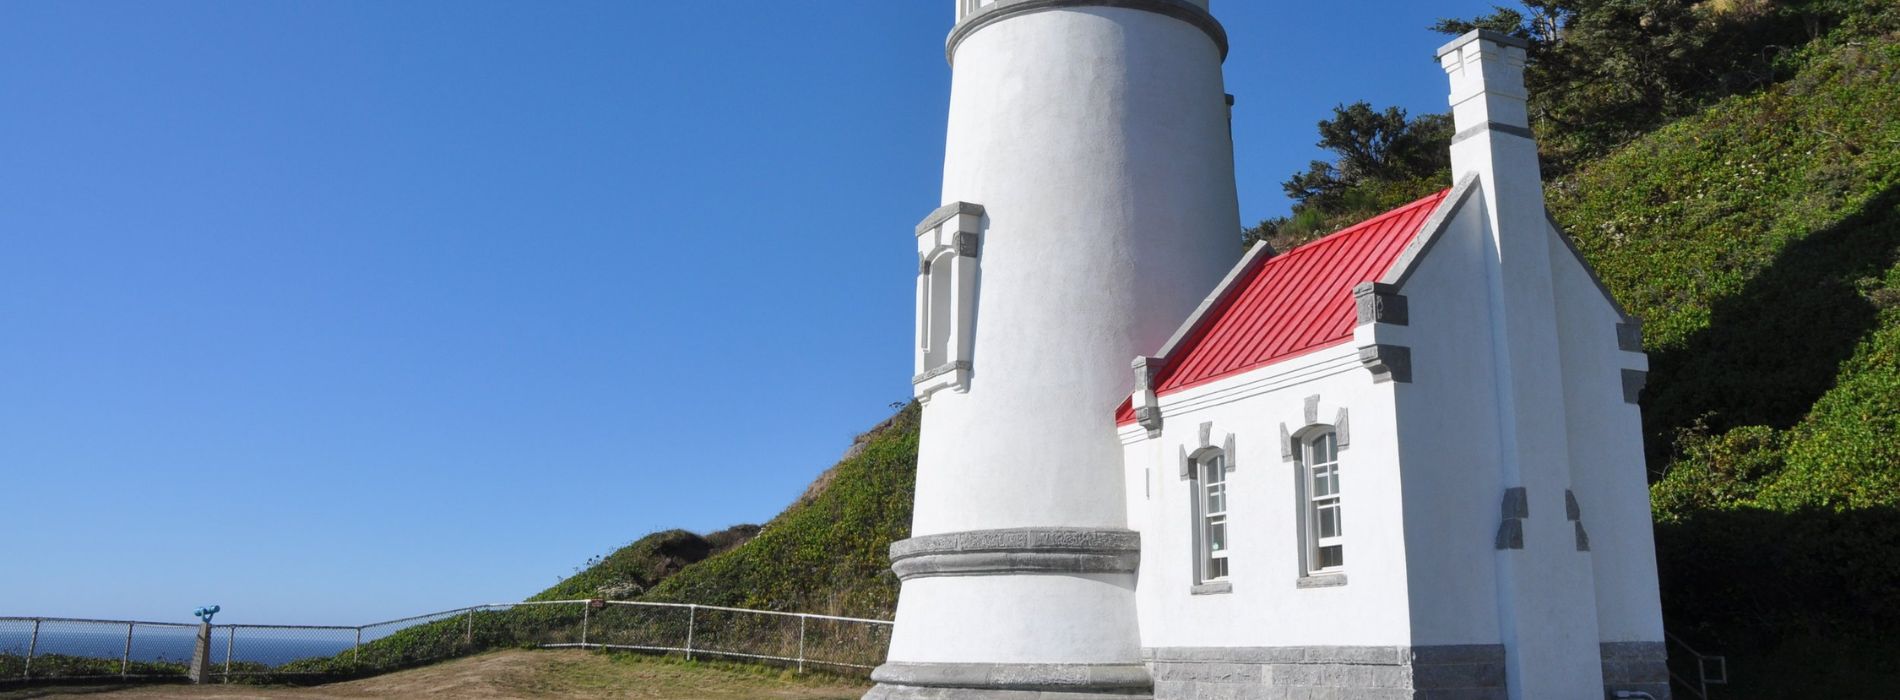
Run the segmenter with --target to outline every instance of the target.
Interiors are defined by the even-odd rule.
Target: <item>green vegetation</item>
[[[1652,470],[1666,613],[1673,632],[1734,656],[1737,697],[1900,697],[1900,670],[1870,661],[1900,653],[1900,510],[1900,245],[1900,42],[1891,37],[1813,45],[1798,76],[1756,95],[1734,97],[1644,137],[1555,183],[1552,209],[1621,300],[1644,319],[1653,372],[1643,403]]]
[[[757,537],[744,546],[710,558],[659,584],[642,599],[888,619],[896,605],[897,580],[889,571],[888,544],[908,535],[913,500],[919,408],[913,404],[857,440],[850,455],[826,473],[806,496],[768,523]]]

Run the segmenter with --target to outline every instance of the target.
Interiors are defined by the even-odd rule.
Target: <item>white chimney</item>
[[[1536,144],[1529,126],[1525,80],[1526,41],[1483,29],[1466,34],[1440,48],[1437,56],[1449,76],[1456,133],[1450,150],[1455,181],[1476,180],[1483,224],[1490,236],[1486,277],[1500,438],[1498,466],[1504,517],[1521,525],[1521,543],[1497,549],[1500,635],[1506,648],[1506,679],[1511,699],[1601,697],[1602,677],[1591,559],[1576,552],[1574,529],[1563,518],[1572,484],[1557,294],[1552,272],[1554,255],[1568,255],[1547,218]]]

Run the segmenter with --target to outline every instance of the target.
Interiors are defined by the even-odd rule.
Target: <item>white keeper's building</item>
[[[1476,31],[1439,48],[1456,123],[1451,188],[1290,251],[1240,250],[1229,109],[1221,72],[1228,37],[1203,0],[960,0],[948,48],[954,75],[941,206],[916,228],[919,256],[915,391],[924,403],[913,536],[890,550],[902,587],[892,648],[868,699],[1296,698],[1581,700],[1669,696],[1637,398],[1646,368],[1639,323],[1620,308],[1548,217],[1525,105],[1523,44],[1506,36]]]

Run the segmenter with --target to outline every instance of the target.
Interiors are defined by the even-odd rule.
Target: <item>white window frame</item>
[[[1311,576],[1341,573],[1346,569],[1344,554],[1346,538],[1343,526],[1344,499],[1338,434],[1331,426],[1305,431],[1299,437],[1294,461],[1299,479],[1299,506],[1301,515],[1302,561],[1304,575]],[[1322,551],[1329,548],[1338,548],[1338,564],[1327,566],[1320,565]],[[1325,509],[1332,511],[1333,533],[1329,536],[1322,533],[1322,513]],[[1315,458],[1315,450],[1321,446],[1323,440],[1330,451],[1330,461],[1320,461]]]
[[[1200,455],[1194,460],[1195,478],[1193,482],[1195,491],[1196,564],[1197,584],[1228,580],[1231,575],[1230,560],[1232,529],[1229,525],[1230,504],[1229,500],[1227,455],[1220,450],[1211,450]],[[1218,527],[1220,535],[1217,549],[1214,534]]]

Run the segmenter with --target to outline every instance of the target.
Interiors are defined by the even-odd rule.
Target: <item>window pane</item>
[[[1318,512],[1318,529],[1319,535],[1322,539],[1338,536],[1337,527],[1337,516],[1336,509],[1331,507],[1321,507]]]
[[[1226,558],[1212,559],[1208,564],[1207,579],[1215,579],[1226,578],[1228,575],[1228,566]]]
[[[1323,547],[1318,550],[1317,555],[1316,569],[1329,569],[1343,566],[1343,546],[1336,546]]]
[[[1208,538],[1210,551],[1217,552],[1225,551],[1225,525],[1224,518],[1210,519],[1208,526]]]

